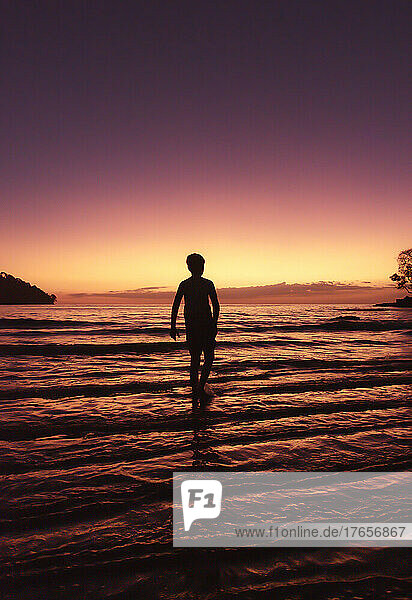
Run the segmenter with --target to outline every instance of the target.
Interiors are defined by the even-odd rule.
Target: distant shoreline
[[[405,296],[404,298],[400,299],[396,299],[395,302],[388,302],[375,304],[375,306],[380,307],[385,307],[406,308],[412,308],[412,297],[410,296]]]

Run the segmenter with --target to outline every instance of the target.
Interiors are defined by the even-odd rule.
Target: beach
[[[215,396],[203,410],[192,413],[183,322],[179,316],[180,338],[175,342],[169,338],[170,306],[0,306],[1,421],[0,428],[2,509],[1,514],[2,543],[1,598],[32,600],[39,598],[79,599],[174,598],[332,598],[407,598],[407,548],[172,549],[171,479],[174,470],[279,471],[409,470],[412,462],[408,443],[412,374],[411,309],[380,308],[367,305],[222,305],[215,359],[210,381]]]

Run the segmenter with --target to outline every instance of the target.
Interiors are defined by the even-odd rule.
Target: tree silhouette
[[[405,289],[408,294],[412,291],[412,248],[409,249],[403,250],[398,256],[398,272],[389,277],[393,281],[397,283],[397,289]]]
[[[0,274],[0,304],[54,304],[56,297],[54,294],[48,294],[36,286],[15,277],[3,271]]]

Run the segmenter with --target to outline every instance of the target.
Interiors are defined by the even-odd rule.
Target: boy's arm
[[[217,324],[220,310],[220,306],[217,295],[215,287],[212,281],[210,284],[209,295],[212,303],[213,313],[213,322],[217,328]]]
[[[178,288],[173,302],[171,316],[171,324],[170,335],[175,341],[178,336],[179,338],[179,334],[176,328],[176,321],[179,308],[183,295],[183,287],[182,282]]]

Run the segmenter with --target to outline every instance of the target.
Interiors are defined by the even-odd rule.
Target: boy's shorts
[[[201,322],[191,323],[186,322],[186,340],[190,351],[210,351],[214,350],[216,343],[215,337],[217,332],[216,328],[212,321],[208,322]]]

